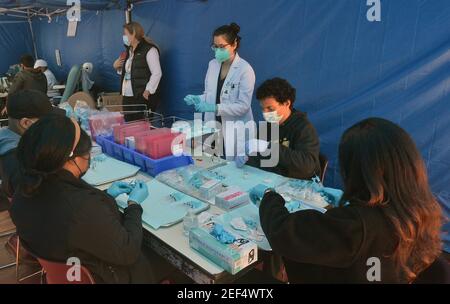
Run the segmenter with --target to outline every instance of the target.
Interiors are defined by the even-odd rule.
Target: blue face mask
[[[217,60],[221,63],[222,63],[230,59],[231,58],[231,54],[230,53],[227,49],[223,48],[216,48],[215,51],[215,56],[216,60]]]
[[[126,46],[130,46],[130,42],[129,41],[128,36],[124,35],[123,36],[123,42]]]

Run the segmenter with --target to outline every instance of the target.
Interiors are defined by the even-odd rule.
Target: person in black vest
[[[129,113],[125,115],[126,121],[138,120],[144,118],[143,113],[146,104],[148,110],[155,112],[159,104],[159,95],[160,91],[159,86],[162,74],[159,57],[160,53],[158,46],[146,36],[143,28],[138,22],[131,22],[123,26],[124,30],[123,41],[127,49],[125,53],[114,62],[114,67],[121,76],[121,93],[123,97],[123,105],[143,105],[139,106],[124,107],[124,111],[137,111],[137,113]]]
[[[262,227],[274,252],[283,256],[290,283],[410,283],[414,282],[443,283],[448,282],[448,276],[441,256],[441,240],[440,235],[442,212],[430,189],[425,166],[419,151],[410,136],[396,124],[380,118],[370,118],[356,124],[344,133],[339,146],[339,164],[344,186],[344,195],[339,207],[333,208],[325,213],[313,210],[306,210],[290,214],[286,208],[284,198],[273,190],[260,186],[252,196],[262,198],[259,209]]]

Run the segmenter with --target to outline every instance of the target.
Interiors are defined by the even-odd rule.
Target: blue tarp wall
[[[29,26],[28,21],[20,20],[14,18],[2,17],[0,19],[0,74],[7,72],[9,66],[18,62],[22,54],[28,53],[33,54],[33,48],[31,36],[31,32]]]
[[[320,134],[322,150],[331,160],[325,183],[339,187],[340,182],[336,159],[338,143],[344,130],[361,119],[372,116],[381,116],[397,122],[413,136],[426,162],[434,192],[450,188],[450,0],[381,0],[381,22],[369,22],[365,16],[369,8],[366,0],[302,0],[290,1],[257,0],[187,1],[165,0],[138,5],[133,11],[133,19],[143,24],[148,34],[160,45],[162,52],[164,109],[165,114],[192,118],[192,109],[184,105],[183,98],[188,93],[201,93],[208,63],[213,55],[210,49],[211,33],[217,26],[235,21],[241,25],[243,38],[240,53],[255,69],[258,85],[267,78],[278,76],[288,79],[298,90],[297,108],[308,113]],[[76,38],[66,38],[67,22],[64,16],[52,21],[34,19],[34,26],[39,57],[46,58],[57,77],[64,78],[72,64],[90,61],[96,65],[95,77],[98,84],[111,91],[118,90],[119,79],[111,67],[113,61],[123,49],[121,41],[124,12],[119,10],[103,11],[83,11]],[[61,49],[63,68],[56,67],[54,48]],[[262,118],[258,103],[255,99],[252,107],[256,118]],[[21,31],[25,35],[26,29],[17,28]],[[0,42],[5,35],[2,30]]]

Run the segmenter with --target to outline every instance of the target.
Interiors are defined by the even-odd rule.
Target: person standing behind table
[[[152,40],[145,36],[144,28],[138,22],[131,22],[123,26],[123,42],[126,47],[126,56],[120,57],[115,61],[113,66],[121,76],[121,93],[123,97],[123,105],[146,105],[148,110],[155,112],[159,106],[160,100],[160,81],[162,77],[162,72],[160,64],[160,51],[158,47]],[[125,115],[126,121],[138,120],[144,118],[143,113],[131,113]],[[124,107],[124,111],[142,111],[146,108],[142,106],[133,106],[129,107]]]
[[[38,69],[46,76],[47,82],[47,95],[48,97],[52,97],[59,96],[59,94],[58,90],[54,90],[53,87],[58,84],[58,82],[56,78],[52,72],[48,67],[48,65],[46,61],[41,59],[37,59],[34,65],[34,69]]]
[[[35,62],[33,56],[29,55],[22,56],[20,61],[21,71],[15,76],[11,85],[8,92],[9,95],[16,93],[18,91],[27,89],[32,90],[36,90],[47,94],[47,80],[46,76],[42,73],[40,69],[35,69],[34,66]]]
[[[183,99],[187,105],[194,106],[196,112],[205,113],[204,118],[205,123],[212,122],[218,122],[222,124],[222,132],[224,137],[225,149],[225,155],[228,160],[234,160],[236,156],[245,155],[245,140],[254,137],[256,130],[252,128],[247,135],[245,131],[240,130],[235,134],[236,129],[234,125],[227,127],[228,122],[246,123],[253,122],[253,117],[251,105],[255,82],[255,74],[251,65],[239,56],[238,51],[242,37],[239,36],[240,28],[235,22],[230,24],[222,26],[216,29],[213,34],[213,42],[211,47],[215,54],[215,59],[210,60],[205,80],[205,90],[203,95],[188,95]]]

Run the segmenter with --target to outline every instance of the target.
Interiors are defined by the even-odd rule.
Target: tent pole
[[[127,7],[125,11],[125,14],[126,24],[130,23],[132,20],[131,12],[133,7],[132,2],[128,0],[127,3]]]
[[[34,54],[35,61],[36,59],[37,61],[38,57],[36,44],[34,32],[30,15],[29,14],[29,9],[28,12],[28,21],[31,34],[33,46]]]

